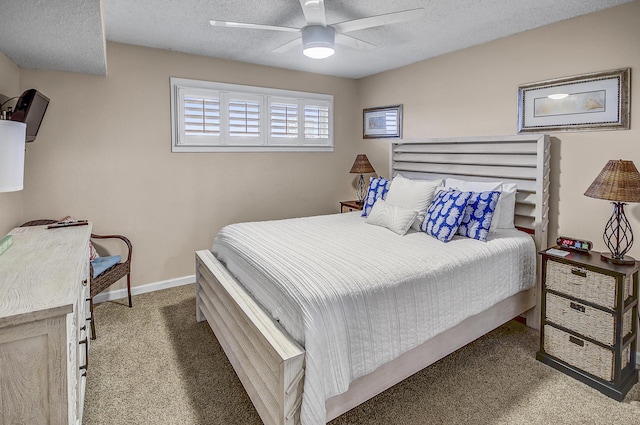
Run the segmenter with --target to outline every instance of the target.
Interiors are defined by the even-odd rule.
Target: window
[[[333,151],[333,96],[328,95],[182,79],[171,77],[172,152],[254,151]]]

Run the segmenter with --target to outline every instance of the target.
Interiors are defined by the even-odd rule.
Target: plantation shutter
[[[322,105],[305,105],[304,110],[304,135],[305,139],[329,139],[329,107]]]
[[[272,101],[270,108],[270,133],[271,137],[280,138],[298,138],[299,131],[298,118],[298,106],[296,101],[284,102]]]
[[[260,102],[256,101],[230,100],[228,105],[229,111],[229,135],[232,137],[260,137]]]
[[[220,136],[220,103],[219,99],[206,98],[199,96],[184,96],[184,134],[188,136],[193,136],[197,135],[202,136]]]
[[[182,79],[171,77],[171,134],[172,152],[314,151],[333,151],[333,96],[322,94]]]

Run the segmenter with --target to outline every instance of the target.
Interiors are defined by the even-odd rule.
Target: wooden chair
[[[128,306],[132,307],[131,289],[130,278],[131,267],[132,245],[127,237],[120,235],[99,235],[91,233],[91,239],[117,239],[123,242],[127,247],[127,254],[126,259],[115,264],[101,273],[97,276],[93,277],[94,272],[93,267],[90,261],[90,303],[91,325],[91,340],[96,338],[93,298],[100,293],[124,277],[127,276]],[[35,220],[24,223],[20,227],[55,224],[59,220],[44,219],[39,220]]]

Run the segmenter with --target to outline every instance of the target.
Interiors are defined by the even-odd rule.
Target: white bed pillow
[[[501,190],[501,194],[491,224],[490,232],[494,232],[497,229],[511,229],[515,227],[514,222],[516,194],[517,187],[514,183],[503,183],[502,181],[486,182],[480,182],[468,181],[452,178],[446,178],[444,184],[446,188],[452,188],[465,191],[480,192]]]
[[[405,209],[401,207],[387,203],[384,199],[380,198],[374,204],[365,220],[366,223],[379,226],[384,227],[402,236],[406,234],[416,217],[417,211]]]
[[[502,185],[502,193],[498,202],[497,228],[504,229],[511,229],[515,228],[514,221],[517,185],[513,183],[506,183]]]
[[[437,188],[442,185],[442,180],[428,180],[412,179],[406,178],[398,173],[393,179],[385,198],[387,203],[409,210],[417,211],[417,215],[411,227],[415,230],[420,231],[425,214],[434,197]]]

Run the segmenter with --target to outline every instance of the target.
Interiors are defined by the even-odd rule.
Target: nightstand
[[[351,200],[353,201],[342,201],[340,202],[341,208],[341,213],[343,213],[355,211],[359,211],[363,209],[364,203],[359,203],[355,200]]]
[[[638,297],[638,278],[639,262],[632,266],[619,266],[602,261],[598,252],[584,253],[571,252],[568,256],[555,256],[544,250],[542,271],[543,281],[541,311],[540,351],[536,355],[537,359],[596,389],[615,400],[622,401],[630,389],[638,380],[638,373],[636,369]]]

